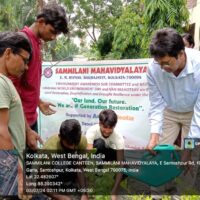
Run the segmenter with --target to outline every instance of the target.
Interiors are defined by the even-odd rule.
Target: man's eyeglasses
[[[24,57],[24,56],[19,53],[16,54],[19,55],[22,59],[25,65],[28,65],[29,61],[30,62],[29,58]]]
[[[158,62],[154,60],[153,63],[156,64],[157,64],[163,67],[170,67],[172,64],[172,60],[166,61],[168,62],[165,62],[161,63],[163,62]]]

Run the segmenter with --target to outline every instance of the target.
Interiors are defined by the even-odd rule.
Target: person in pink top
[[[35,22],[29,27],[25,26],[21,31],[27,38],[30,42],[32,47],[32,56],[26,72],[20,79],[11,78],[21,98],[25,115],[26,121],[26,130],[27,144],[30,149],[35,150],[37,149],[37,141],[42,142],[41,138],[38,134],[37,125],[37,106],[40,110],[44,115],[50,115],[55,113],[51,106],[55,106],[49,102],[45,102],[40,99],[40,89],[42,69],[42,55],[41,57],[42,40],[45,42],[55,40],[58,35],[62,33],[68,33],[68,26],[66,17],[66,13],[64,8],[54,3],[50,3],[45,6],[37,16]]]

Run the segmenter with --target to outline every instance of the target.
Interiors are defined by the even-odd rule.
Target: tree
[[[106,33],[114,28],[114,23],[117,18],[121,16],[123,4],[122,5],[122,0],[73,0],[75,1],[67,0],[60,0],[60,2],[64,3],[67,9],[69,22],[70,31],[69,38],[76,36],[80,38],[81,42],[81,52],[91,58],[101,58],[98,48],[100,48],[98,40],[99,40],[98,35],[103,33],[106,37]],[[88,43],[90,43],[89,52],[84,49],[88,49]],[[104,51],[104,47],[102,47],[102,51]]]
[[[99,38],[97,48],[96,48],[100,53],[102,58],[122,59],[125,58],[140,58],[149,57],[148,49],[151,37],[154,31],[158,29],[166,27],[170,27],[174,28],[181,33],[183,31],[183,27],[187,27],[188,24],[189,14],[186,3],[186,0],[136,0],[131,2],[127,2],[120,17],[121,18],[116,18],[114,28],[102,33]]]
[[[122,4],[120,0],[114,0],[116,1],[110,0],[79,0],[79,7],[76,8],[76,24],[79,30],[88,34],[94,44],[95,43],[97,42],[97,34],[103,30],[111,27],[113,23],[112,22],[112,17],[117,15],[121,12],[119,8],[121,8]]]
[[[98,39],[98,36],[101,31],[105,29],[108,29],[113,26],[113,22],[115,17],[119,17],[121,15],[122,7],[122,1],[120,0],[73,0],[75,1],[67,0],[60,0],[60,2],[64,3],[67,8],[68,14],[69,15],[70,15],[69,21],[70,27],[70,35],[75,36],[79,36],[77,37],[82,38],[87,36],[91,39],[91,43],[96,43]]]
[[[34,0],[23,0],[25,1],[18,0],[12,1],[14,0],[3,0],[1,1],[0,10],[0,31],[4,31],[8,30],[12,31],[16,31],[22,28],[25,24],[28,25],[32,24],[35,18],[34,18],[37,12],[38,1]]]
[[[114,32],[113,27],[112,29],[104,30],[102,32],[98,40],[97,45],[96,47],[100,54],[102,58],[103,58],[108,54],[111,52],[112,48],[112,42],[114,38]]]
[[[64,59],[69,53],[64,46],[72,46],[72,55],[78,51],[74,44],[72,45],[72,39],[77,35],[81,40],[81,48],[85,51],[87,42],[89,37],[91,41],[88,55],[94,59],[110,59],[135,58],[148,57],[148,46],[153,32],[158,29],[165,27],[173,27],[181,33],[183,31],[183,27],[187,27],[189,15],[186,4],[186,0],[48,0],[58,2],[66,7],[70,33],[64,41],[60,36],[57,41],[45,47],[48,50],[47,57],[54,60],[59,59]],[[20,30],[25,24],[29,26],[33,23],[36,14],[43,5],[44,1],[42,0],[14,0],[2,0],[0,7],[0,31],[13,30]],[[64,50],[60,52],[62,45]],[[59,48],[59,55],[57,52]],[[66,56],[62,53],[65,52]],[[63,58],[60,57],[62,54]]]
[[[141,56],[143,57],[145,56],[145,52],[141,44],[142,39],[145,37],[144,27],[144,23],[141,10],[141,5],[138,3],[134,3],[134,8],[130,5],[124,8],[123,12],[120,18],[116,20],[114,31],[114,37],[112,43],[112,48],[111,52],[108,56],[112,58],[119,59],[137,58]],[[138,12],[135,12],[136,6]]]
[[[43,52],[44,58],[44,60],[51,61],[65,60],[69,60],[73,58],[73,56],[78,54],[79,53],[79,49],[68,37],[62,36],[57,39],[58,40],[53,41],[50,43],[48,43],[48,49],[47,49]]]
[[[189,13],[188,9],[187,8],[187,1],[185,0],[156,0],[152,1],[148,0],[144,0],[144,7],[145,13],[144,11],[144,16],[148,31],[153,32],[155,29],[159,29],[165,27],[170,27],[174,28],[178,31],[181,32],[183,31],[183,27],[184,25],[188,25]]]
[[[12,2],[8,0],[4,0],[1,2],[0,9],[0,30],[3,31],[8,30],[16,30],[18,28],[18,24],[16,18],[17,15],[19,10],[19,6],[18,5],[22,4],[19,0],[13,1]],[[16,10],[13,9],[16,8]]]

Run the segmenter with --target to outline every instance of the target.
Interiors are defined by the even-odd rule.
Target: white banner
[[[41,87],[41,99],[54,103],[56,106],[56,114],[49,116],[45,116],[39,112],[39,128],[42,138],[44,141],[50,136],[59,132],[59,128],[62,121],[66,119],[73,118],[77,119],[81,124],[83,132],[84,134],[91,125],[98,123],[98,115],[102,109],[112,109],[118,114],[118,122],[116,127],[120,133],[124,136],[126,148],[137,149],[146,146],[149,138],[148,111],[149,107],[148,90],[146,78],[147,67],[149,59],[141,60],[121,60],[117,61],[85,62],[80,63],[76,62],[62,62],[58,64],[52,63],[43,63],[43,73]]]

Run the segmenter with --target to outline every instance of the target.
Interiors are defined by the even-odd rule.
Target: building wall
[[[188,1],[188,6],[190,13],[190,24],[195,24],[194,35],[195,45],[195,49],[196,49],[200,50],[200,0],[188,0],[187,3]]]
[[[197,0],[187,0],[187,4],[189,9],[190,9],[196,6],[197,2]]]

